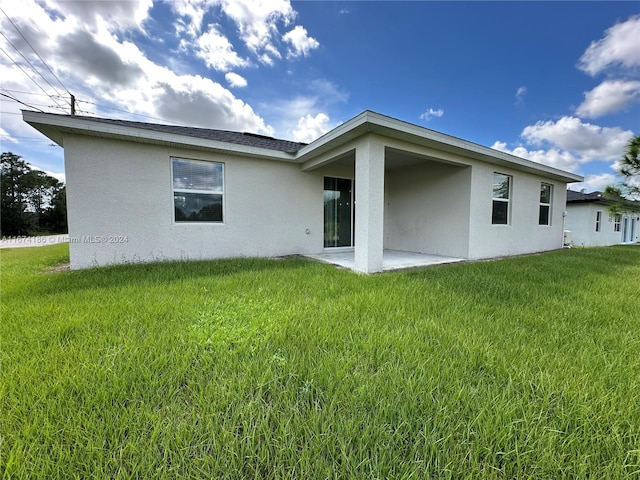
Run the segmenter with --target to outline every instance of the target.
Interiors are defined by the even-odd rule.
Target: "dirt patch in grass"
[[[46,271],[48,273],[56,273],[68,271],[70,270],[70,263],[66,262],[68,263],[63,263],[55,266],[51,268]]]

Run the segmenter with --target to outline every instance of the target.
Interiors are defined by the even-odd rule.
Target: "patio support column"
[[[372,135],[364,136],[356,147],[355,154],[355,247],[354,252],[355,270],[366,273],[381,272],[383,267],[384,197],[384,180],[385,152],[384,145],[379,139]]]

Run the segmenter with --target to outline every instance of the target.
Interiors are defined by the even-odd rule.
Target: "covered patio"
[[[420,253],[383,249],[382,267],[382,271],[388,271],[445,264],[460,262],[466,259],[460,258]],[[358,270],[355,264],[355,253],[353,249],[310,255],[306,255],[306,257],[356,271]]]
[[[454,155],[425,146],[408,143],[405,138],[393,138],[384,130],[374,134],[366,132],[356,139],[317,155],[303,163],[302,170],[323,176],[324,214],[323,220],[324,252],[307,255],[313,258],[361,272],[370,273],[460,261],[468,258],[471,179],[471,166]]]

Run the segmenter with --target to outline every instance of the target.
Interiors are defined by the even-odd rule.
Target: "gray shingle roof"
[[[578,192],[571,190],[567,190],[567,202],[596,202],[606,200],[603,196],[603,192],[595,191],[590,193]]]
[[[267,136],[252,133],[180,126],[168,125],[140,122],[84,116],[75,116],[75,118],[92,121],[99,123],[136,128],[160,132],[218,141],[273,150],[289,153],[295,153],[307,144],[296,142],[285,140],[277,139]]]
[[[616,205],[631,209],[632,211],[636,211],[640,210],[640,202],[622,198],[618,199],[606,197],[602,191],[595,191],[590,193],[586,193],[567,190],[567,204],[572,203],[600,202],[605,205]]]

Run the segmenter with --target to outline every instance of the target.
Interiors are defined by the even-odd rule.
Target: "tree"
[[[50,202],[51,208],[47,209],[43,215],[42,224],[45,229],[53,233],[67,233],[67,221],[66,198],[66,186],[62,186],[54,195]]]
[[[1,217],[0,226],[0,234],[4,236],[37,234],[42,232],[59,233],[66,232],[66,197],[63,184],[56,179],[39,170],[32,169],[21,157],[10,152],[0,154],[0,171],[1,175],[0,204]]]
[[[606,195],[613,198],[624,198],[632,200],[636,200],[640,199],[640,134],[629,141],[626,153],[620,161],[618,169],[618,172],[623,179],[622,183],[617,185],[608,186],[605,191]]]
[[[0,209],[1,213],[0,230],[3,235],[20,235],[25,233],[28,227],[24,194],[23,178],[30,170],[29,166],[18,156],[10,152],[0,154],[1,187],[0,194]]]

